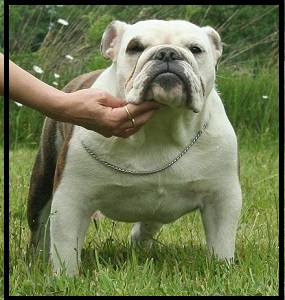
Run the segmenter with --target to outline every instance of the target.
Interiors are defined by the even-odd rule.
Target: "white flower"
[[[75,58],[73,57],[70,55],[69,55],[64,56],[68,59],[73,60]]]
[[[35,65],[34,64],[33,69],[36,73],[42,74],[43,72],[43,70],[39,67]]]
[[[52,30],[54,27],[56,25],[52,22],[50,22],[49,25],[49,30]]]
[[[59,74],[55,73],[54,72],[54,76],[55,78],[59,78],[61,76]]]
[[[52,81],[53,85],[58,86],[58,83],[54,81],[53,82]]]
[[[15,101],[15,104],[20,107],[24,106],[22,104]]]
[[[69,25],[67,24],[69,23],[65,20],[60,18],[56,21],[59,23],[65,26]]]
[[[262,97],[263,99],[267,99],[270,98],[266,95],[263,95]]]

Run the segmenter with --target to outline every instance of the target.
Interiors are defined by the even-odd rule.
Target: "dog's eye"
[[[142,45],[138,44],[136,45],[132,45],[127,48],[127,52],[134,53],[142,52],[144,51],[144,47]]]
[[[192,46],[189,48],[190,50],[193,54],[197,54],[203,52],[202,49],[197,46]]]

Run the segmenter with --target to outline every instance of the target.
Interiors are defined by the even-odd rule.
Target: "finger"
[[[158,109],[156,104],[152,104],[151,106],[143,106],[142,108],[142,104],[138,105],[141,107],[138,109],[136,109],[137,105],[133,105],[131,106],[135,108],[134,111],[136,112],[131,112],[129,106],[131,104],[128,104],[128,108],[129,114],[127,111],[125,107],[115,109],[116,111],[117,116],[117,120],[121,120],[123,121],[119,121],[118,129],[123,130],[128,128],[133,127],[133,123],[135,123],[135,126],[140,126],[144,125],[157,110]],[[139,111],[139,115],[135,113]]]
[[[128,138],[129,137],[140,130],[141,126],[140,127],[130,128],[129,128],[125,130],[120,131],[114,134],[114,136],[125,138]]]
[[[148,111],[132,119],[135,121],[133,121],[129,119],[124,122],[117,127],[116,131],[114,131],[115,136],[116,135],[126,130],[132,130],[132,134],[138,131],[142,126],[146,124],[151,117],[155,114],[156,110],[150,110],[152,111]],[[135,128],[134,126],[135,124]]]
[[[126,104],[126,103],[121,107],[114,108],[110,107],[108,107],[107,115],[112,116],[112,119],[116,121],[119,129],[126,129],[129,123],[131,122],[127,122],[132,118],[129,117],[136,118],[142,115],[142,119],[143,121],[148,114],[144,114],[155,110],[162,106],[160,104],[154,101],[147,101],[137,105],[128,103]],[[127,108],[129,112],[129,115],[125,107],[123,106],[127,106]],[[153,112],[151,112],[151,115],[153,115]]]
[[[133,117],[135,117],[141,114],[150,110],[157,109],[161,107],[161,106],[162,105],[155,101],[145,101],[141,103],[137,105],[137,104],[128,103],[127,106],[130,113]]]

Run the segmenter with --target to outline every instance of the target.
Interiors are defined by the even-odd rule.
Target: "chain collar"
[[[205,123],[202,128],[202,130],[197,133],[197,134],[180,154],[170,162],[163,166],[152,170],[146,171],[139,171],[122,168],[118,166],[112,164],[102,159],[94,152],[82,141],[81,142],[86,151],[95,159],[106,166],[115,170],[125,173],[133,174],[138,175],[144,175],[153,174],[164,170],[170,167],[182,157],[196,142],[202,134],[206,127],[207,127],[207,123]]]

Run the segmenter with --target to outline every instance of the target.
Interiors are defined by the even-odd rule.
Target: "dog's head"
[[[165,21],[159,20],[148,20],[138,22],[132,25],[119,21],[113,21],[106,29],[102,38],[101,49],[103,57],[107,59],[112,59],[112,67],[115,68],[117,89],[118,96],[129,102],[136,103],[152,99],[167,105],[178,107],[187,107],[196,112],[200,111],[204,102],[214,87],[215,81],[215,70],[222,53],[221,40],[218,33],[211,27],[199,27],[189,22],[180,20]]]

